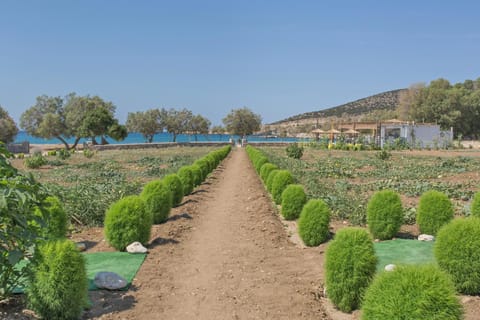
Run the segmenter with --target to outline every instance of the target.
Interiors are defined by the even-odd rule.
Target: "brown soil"
[[[338,311],[323,297],[323,267],[325,244],[315,248],[306,248],[297,236],[295,223],[283,221],[255,172],[244,150],[239,149],[233,151],[218,169],[178,207],[173,209],[170,219],[165,223],[153,227],[148,256],[136,276],[130,289],[126,292],[94,291],[89,293],[93,307],[84,313],[83,319],[298,319],[359,319],[359,312],[345,314]],[[88,251],[114,251],[105,241],[102,228],[93,228],[71,235],[74,241],[86,241]],[[0,304],[0,317],[4,316],[8,319],[31,319],[28,310],[21,309],[21,297],[6,305]],[[461,297],[466,313],[465,320],[476,319],[480,311],[480,297]],[[331,226],[332,233],[345,226],[348,222],[334,221]],[[414,234],[419,231],[408,228],[402,232]]]

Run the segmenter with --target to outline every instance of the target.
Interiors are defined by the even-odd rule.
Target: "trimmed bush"
[[[208,161],[206,159],[202,158],[195,161],[194,164],[195,165],[199,166],[200,170],[201,168],[202,176],[202,181],[204,181],[207,177],[210,172],[209,165]]]
[[[377,259],[375,255],[373,243],[371,238],[367,231],[360,228],[355,228],[351,227],[339,230],[326,250],[326,282],[328,298],[342,311],[349,312],[356,309],[361,305],[363,295],[375,275]]]
[[[291,173],[287,170],[280,170],[275,176],[273,180],[272,185],[271,193],[274,200],[276,204],[281,204],[282,200],[282,194],[286,187],[290,184],[294,183],[293,177],[292,177]]]
[[[476,295],[480,293],[480,218],[472,217],[467,219],[456,219],[441,228],[437,235],[434,250],[436,260],[440,268],[445,271],[451,276],[458,291],[465,294],[472,295]]]
[[[401,200],[398,194],[391,190],[382,190],[374,194],[369,201],[367,207],[367,221],[369,229],[374,238],[382,240],[390,239],[396,235],[400,228],[404,220],[403,211]]]
[[[41,318],[54,320],[75,319],[79,318],[83,310],[87,305],[88,297],[88,283],[83,256],[78,250],[73,242],[69,240],[59,240],[47,242],[38,248],[39,260],[34,266],[27,292],[28,302],[30,306]]]
[[[260,176],[264,184],[266,184],[266,181],[270,172],[278,168],[277,166],[271,163],[266,163],[264,164],[263,164],[260,170]]]
[[[302,209],[298,223],[299,234],[306,246],[317,246],[327,240],[330,234],[329,229],[330,217],[331,213],[329,208],[323,200],[317,199],[312,199],[307,202]]]
[[[285,189],[282,194],[281,199],[282,199],[281,206],[281,213],[283,217],[287,220],[294,220],[298,218],[307,200],[304,190],[303,186],[298,184],[289,184]]]
[[[455,288],[450,278],[443,272],[433,265],[416,266],[412,265],[410,266],[397,266],[394,271],[381,273],[375,278],[370,287],[366,290],[362,308],[362,319],[369,320],[402,319],[442,319],[446,320],[461,319],[463,314],[462,307],[456,295]]]
[[[471,216],[480,217],[480,192],[476,192],[474,196],[470,206],[470,212]]]
[[[254,163],[254,167],[257,173],[261,173],[260,172],[261,167],[265,164],[268,163],[268,158],[262,155],[262,156],[257,157]]]
[[[44,218],[45,224],[40,230],[41,234],[44,238],[51,239],[65,238],[67,229],[67,216],[64,209],[62,204],[58,198],[53,196],[49,196],[43,201],[41,206],[35,209],[35,214],[38,216]]]
[[[189,194],[193,191],[194,185],[194,177],[191,168],[185,166],[180,168],[177,172],[177,174],[181,181],[184,189],[183,190],[183,195],[185,196]]]
[[[194,186],[199,186],[203,181],[203,174],[201,168],[197,165],[194,164],[190,166],[190,167],[192,171],[194,179]]]
[[[207,161],[209,169],[209,173],[213,172],[217,165],[215,158],[210,154],[209,154],[203,158]]]
[[[453,219],[454,213],[453,205],[449,199],[444,193],[435,190],[431,190],[424,193],[420,198],[417,213],[417,223],[421,232],[432,235],[436,235],[439,229],[444,225]]]
[[[170,174],[166,176],[162,179],[162,180],[165,185],[168,186],[172,193],[172,206],[177,206],[182,202],[183,196],[183,189],[184,191],[183,185],[179,177],[175,174]]]
[[[272,190],[273,182],[276,176],[281,170],[277,169],[273,169],[269,174],[267,178],[267,184],[266,182],[267,189],[271,194]]]
[[[126,246],[136,241],[146,244],[149,241],[153,219],[151,212],[147,210],[144,200],[139,196],[127,196],[112,204],[106,213],[104,227],[105,236],[110,245],[111,245],[118,250],[124,250]]]
[[[141,196],[145,203],[146,210],[149,211],[153,218],[153,223],[156,224],[162,223],[166,221],[170,213],[173,203],[173,197],[172,192],[169,187],[161,180],[155,180],[150,182],[145,185],[140,196]]]

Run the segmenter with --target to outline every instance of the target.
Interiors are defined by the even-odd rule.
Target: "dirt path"
[[[171,220],[155,228],[150,253],[134,281],[132,289],[126,293],[95,292],[91,295],[94,305],[85,318],[121,319],[328,319],[320,302],[315,298],[322,281],[322,260],[323,249],[303,250],[295,246],[290,242],[271,202],[243,149],[233,151],[211,178],[189,197],[186,204],[176,209]]]

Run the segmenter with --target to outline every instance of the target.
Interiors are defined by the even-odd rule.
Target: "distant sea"
[[[197,135],[183,134],[179,134],[177,137],[177,142],[203,142],[207,141],[212,142],[226,142],[231,138],[235,140],[239,139],[239,136],[223,134],[201,134]],[[20,143],[26,141],[30,142],[30,144],[57,144],[62,143],[57,139],[46,139],[30,136],[25,131],[20,131],[15,139],[15,143]],[[265,142],[292,142],[297,141],[300,139],[288,137],[282,137],[260,136],[252,135],[247,137],[247,141],[256,142],[262,141]],[[124,144],[145,143],[146,141],[142,135],[138,133],[129,133],[126,139],[122,141],[116,141],[107,137],[107,141],[111,144]],[[172,134],[168,133],[159,133],[154,136],[153,143],[172,142]],[[68,143],[73,143],[75,139],[71,138],[72,139],[67,139]],[[82,144],[89,139],[81,139],[79,144]],[[100,142],[99,137],[96,142]]]

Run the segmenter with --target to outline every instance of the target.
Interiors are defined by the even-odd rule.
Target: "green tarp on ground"
[[[115,272],[127,280],[128,285],[125,290],[129,287],[138,270],[142,264],[147,254],[132,254],[124,252],[98,252],[96,253],[83,253],[86,263],[86,268],[89,285],[89,290],[98,290],[93,281],[96,273],[103,271]],[[25,283],[23,283],[13,291],[15,293],[24,293]]]
[[[434,242],[430,241],[424,241],[401,239],[394,240],[384,241],[374,243],[375,252],[378,258],[377,271],[384,270],[384,267],[389,264],[424,264],[435,263],[433,251]]]

